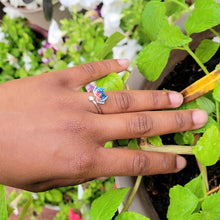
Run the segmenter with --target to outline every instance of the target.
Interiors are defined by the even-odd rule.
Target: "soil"
[[[187,161],[187,165],[184,170],[180,172],[175,174],[157,175],[144,177],[144,184],[151,198],[153,204],[155,208],[158,213],[160,220],[167,220],[166,215],[169,204],[169,189],[177,184],[181,185],[185,184],[195,177],[199,175],[199,169],[196,161],[194,156],[184,156]],[[201,69],[189,55],[185,60],[178,64],[175,68],[164,80],[159,89],[166,89],[178,91],[182,90],[192,83],[205,75]],[[220,161],[212,167],[208,167],[208,172],[210,189],[220,185]],[[205,65],[210,72],[214,69],[216,65],[220,63],[220,49],[211,60],[205,64]],[[175,144],[173,138],[174,134],[170,134],[162,136],[163,144]]]

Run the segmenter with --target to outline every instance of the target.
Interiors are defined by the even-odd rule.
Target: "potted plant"
[[[197,0],[193,11],[184,1],[168,0],[164,2],[136,0],[128,8],[124,8],[122,13],[120,26],[117,27],[118,30],[124,30],[125,34],[115,33],[108,38],[104,34],[103,19],[93,20],[93,17],[86,17],[82,14],[73,13],[74,19],[66,19],[61,22],[61,28],[62,36],[58,41],[43,42],[43,48],[38,52],[42,58],[41,62],[42,72],[54,69],[60,69],[90,61],[104,59],[108,57],[115,56],[120,49],[128,48],[131,41],[136,49],[135,53],[143,48],[137,60],[138,68],[141,73],[151,81],[155,80],[159,77],[157,84],[147,81],[146,88],[157,88],[161,83],[168,72],[175,66],[177,61],[184,58],[188,52],[198,63],[203,71],[208,73],[204,64],[208,59],[214,55],[220,45],[209,39],[219,32],[219,5],[214,1]],[[209,204],[218,201],[218,193],[206,198],[206,191],[204,186],[205,172],[203,167],[202,175],[197,178],[184,187],[178,186],[171,190],[171,205],[168,212],[169,219],[177,219],[176,214],[176,209],[181,219],[188,218],[197,219],[205,213],[213,214]],[[108,219],[112,217],[129,189],[120,189],[110,192],[92,204],[91,217],[95,219],[100,219],[100,213],[108,213]],[[210,105],[212,110],[208,109],[210,115],[208,124],[200,132],[207,130],[197,146],[193,148],[195,153],[204,165],[209,165],[215,163],[219,153],[218,146],[214,157],[214,163],[207,155],[203,156],[203,153],[199,152],[198,145],[202,146],[202,142],[209,142],[210,137],[214,140],[213,136],[218,137],[218,128],[209,126],[217,123],[212,118],[215,111],[213,107],[213,99],[208,101],[206,96],[205,101]],[[90,89],[95,83],[107,90],[123,89],[124,85],[129,74],[129,70],[122,76],[112,73],[104,80],[99,80],[82,89],[85,91]],[[150,145],[161,145],[161,137],[151,137],[153,138],[142,139],[143,144],[139,146],[136,139],[130,140],[121,140],[117,141],[118,145],[127,145],[132,148],[141,148],[144,150],[149,150],[149,144],[152,150],[161,149]],[[115,219],[132,219],[135,215],[139,219],[147,219],[142,216],[133,213],[125,212],[127,209],[140,183],[141,177],[139,177],[135,187],[128,199],[128,203],[124,207],[122,214],[118,215]],[[173,22],[169,23],[168,20],[173,19],[187,11],[191,14],[185,24],[186,34],[183,34],[177,26],[173,26]],[[176,141],[183,144],[191,144],[195,138],[194,133],[198,133],[198,131],[182,133],[176,135]],[[189,195],[189,201],[192,197],[192,204],[186,199],[187,212],[184,212],[184,206],[179,201],[175,201],[176,195]],[[157,213],[152,215],[153,206],[150,204],[143,214],[153,219],[158,219]],[[207,109],[207,104],[199,105],[200,102],[204,103],[204,97],[203,99],[183,108],[202,107]],[[104,209],[103,202],[112,206],[110,198],[114,201],[114,206],[112,210]],[[216,88],[214,97],[218,102],[218,88]],[[139,212],[135,204],[133,211]],[[112,147],[112,141],[105,146]],[[134,58],[131,68],[136,64]],[[76,39],[73,33],[80,37]],[[126,41],[122,41],[125,36],[127,36]],[[195,54],[191,51],[197,48]],[[179,203],[182,209],[177,209]],[[199,189],[200,195],[195,194]],[[180,54],[180,58],[177,58],[176,54]],[[212,31],[205,31],[210,28]],[[53,28],[58,28],[55,24]],[[146,199],[143,204],[146,205]],[[115,43],[119,43],[117,47]],[[202,202],[202,206],[198,201]],[[203,211],[200,211],[201,206]],[[193,42],[191,38],[195,39]]]

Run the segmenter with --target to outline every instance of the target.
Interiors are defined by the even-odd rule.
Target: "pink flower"
[[[71,208],[70,208],[68,216],[69,220],[82,220],[80,216],[74,212],[75,211]]]
[[[41,43],[43,44],[43,47],[38,50],[38,54],[42,57],[42,62],[45,64],[51,61],[53,61],[56,55],[56,50],[50,43],[45,41],[46,42]],[[48,50],[46,49],[49,48],[53,50],[53,57],[47,58],[44,57],[44,53]]]

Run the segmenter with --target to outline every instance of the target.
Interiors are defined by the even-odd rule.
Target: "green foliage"
[[[137,61],[138,68],[141,73],[149,80],[151,81],[155,81],[160,75],[162,71],[166,65],[169,57],[169,55],[172,49],[160,41],[158,40],[147,45],[139,54]]]
[[[124,84],[120,76],[116,73],[112,73],[108,75],[107,76],[100,79],[96,81],[96,85],[99,87],[101,87],[105,89],[105,91],[119,90],[123,90],[124,86]]]
[[[137,141],[136,137],[135,139],[131,139],[128,144],[128,148],[131,149],[140,149],[140,148],[137,142]]]
[[[184,220],[194,211],[197,206],[199,201],[197,197],[186,187],[183,187],[179,185],[177,185],[172,188],[171,188],[169,193],[170,199],[170,203],[167,214],[167,218],[170,220],[176,220],[176,219],[180,220]]]
[[[113,46],[114,48],[117,44],[118,43],[126,37],[122,34],[118,32],[116,32],[110,36],[105,43],[105,45],[101,52],[99,56],[100,61],[101,60],[105,59],[108,55],[109,54],[112,52]]]
[[[200,138],[195,147],[192,149],[195,154],[196,158],[205,166],[210,166],[215,164],[218,160],[220,153],[220,135],[219,130],[217,126],[211,126],[211,127],[207,129],[201,138]]]
[[[215,87],[213,91],[213,97],[216,101],[220,102],[220,81],[218,81],[215,86]]]
[[[193,146],[194,140],[194,136],[192,132],[190,131],[186,131],[188,132],[175,133],[174,139],[177,144],[180,145],[188,145]]]
[[[144,216],[137,213],[131,212],[125,212],[121,213],[117,216],[116,216],[115,220],[150,220],[150,219]]]
[[[147,35],[151,41],[157,40],[159,34],[164,24],[166,17],[165,18],[166,12],[166,8],[164,4],[159,1],[150,1],[145,7],[142,15],[143,29],[145,34],[147,34]]]
[[[162,146],[163,145],[162,140],[160,137],[161,136],[154,136],[152,137],[148,137],[147,139],[150,144],[157,146]]]
[[[1,219],[4,220],[8,220],[8,213],[7,208],[6,195],[5,186],[1,185],[0,186],[0,211]]]
[[[207,197],[202,204],[202,214],[205,218],[206,219],[212,219],[216,220],[219,219],[220,215],[220,192],[216,193],[215,193]]]
[[[177,2],[171,1],[166,1],[164,2],[166,9],[166,14],[168,17],[174,14],[175,13],[176,13],[182,10],[183,9],[181,5],[176,3]],[[182,4],[186,6],[184,7],[189,7],[185,4],[185,0],[178,0],[178,2],[182,3]]]
[[[93,220],[111,220],[115,213],[118,207],[121,203],[128,192],[129,190],[129,188],[118,188],[120,189],[115,189],[108,192],[103,195],[94,201],[92,204],[90,212],[90,219]]]
[[[37,52],[38,48],[40,48],[40,40],[37,39],[34,33],[27,24],[27,21],[21,18],[10,19],[8,16],[4,16],[1,25],[1,31],[4,36],[0,43],[0,67],[1,71],[0,78],[0,83],[10,80],[23,77],[35,75],[40,71],[42,71],[41,57]]]
[[[51,190],[46,192],[45,196],[47,201],[48,201],[52,204],[59,204],[57,203],[62,202],[63,198],[63,196],[61,192],[57,189],[53,189]]]
[[[200,59],[202,63],[205,63],[211,59],[215,54],[219,48],[219,44],[211,40],[207,39],[205,39],[205,41],[204,39],[196,49],[195,54],[199,59]]]
[[[185,28],[187,32],[188,35],[191,35],[192,33],[196,33],[204,31],[213,27],[219,24],[220,22],[220,15],[219,17],[220,11],[220,5],[214,0],[208,0],[210,1],[204,0],[196,0],[195,7],[195,8],[191,13],[188,18],[185,24]]]

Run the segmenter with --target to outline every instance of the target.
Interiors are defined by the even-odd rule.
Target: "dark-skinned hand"
[[[152,136],[184,131],[201,127],[207,122],[207,116],[205,112],[197,109],[191,110],[184,110],[154,111],[156,110],[176,108],[182,104],[183,97],[178,93],[171,91],[115,91],[105,92],[108,97],[104,105],[100,105],[103,114],[98,114],[96,106],[87,99],[91,94],[78,91],[87,84],[113,72],[120,72],[126,69],[129,64],[127,60],[104,60],[106,61],[95,62],[31,77],[10,81],[0,85],[0,183],[11,186],[36,192],[47,190],[51,188],[78,184],[90,180],[102,177],[115,176],[130,176],[160,174],[180,171],[186,164],[185,159],[177,155],[116,148],[104,148],[105,143],[111,140]]]

